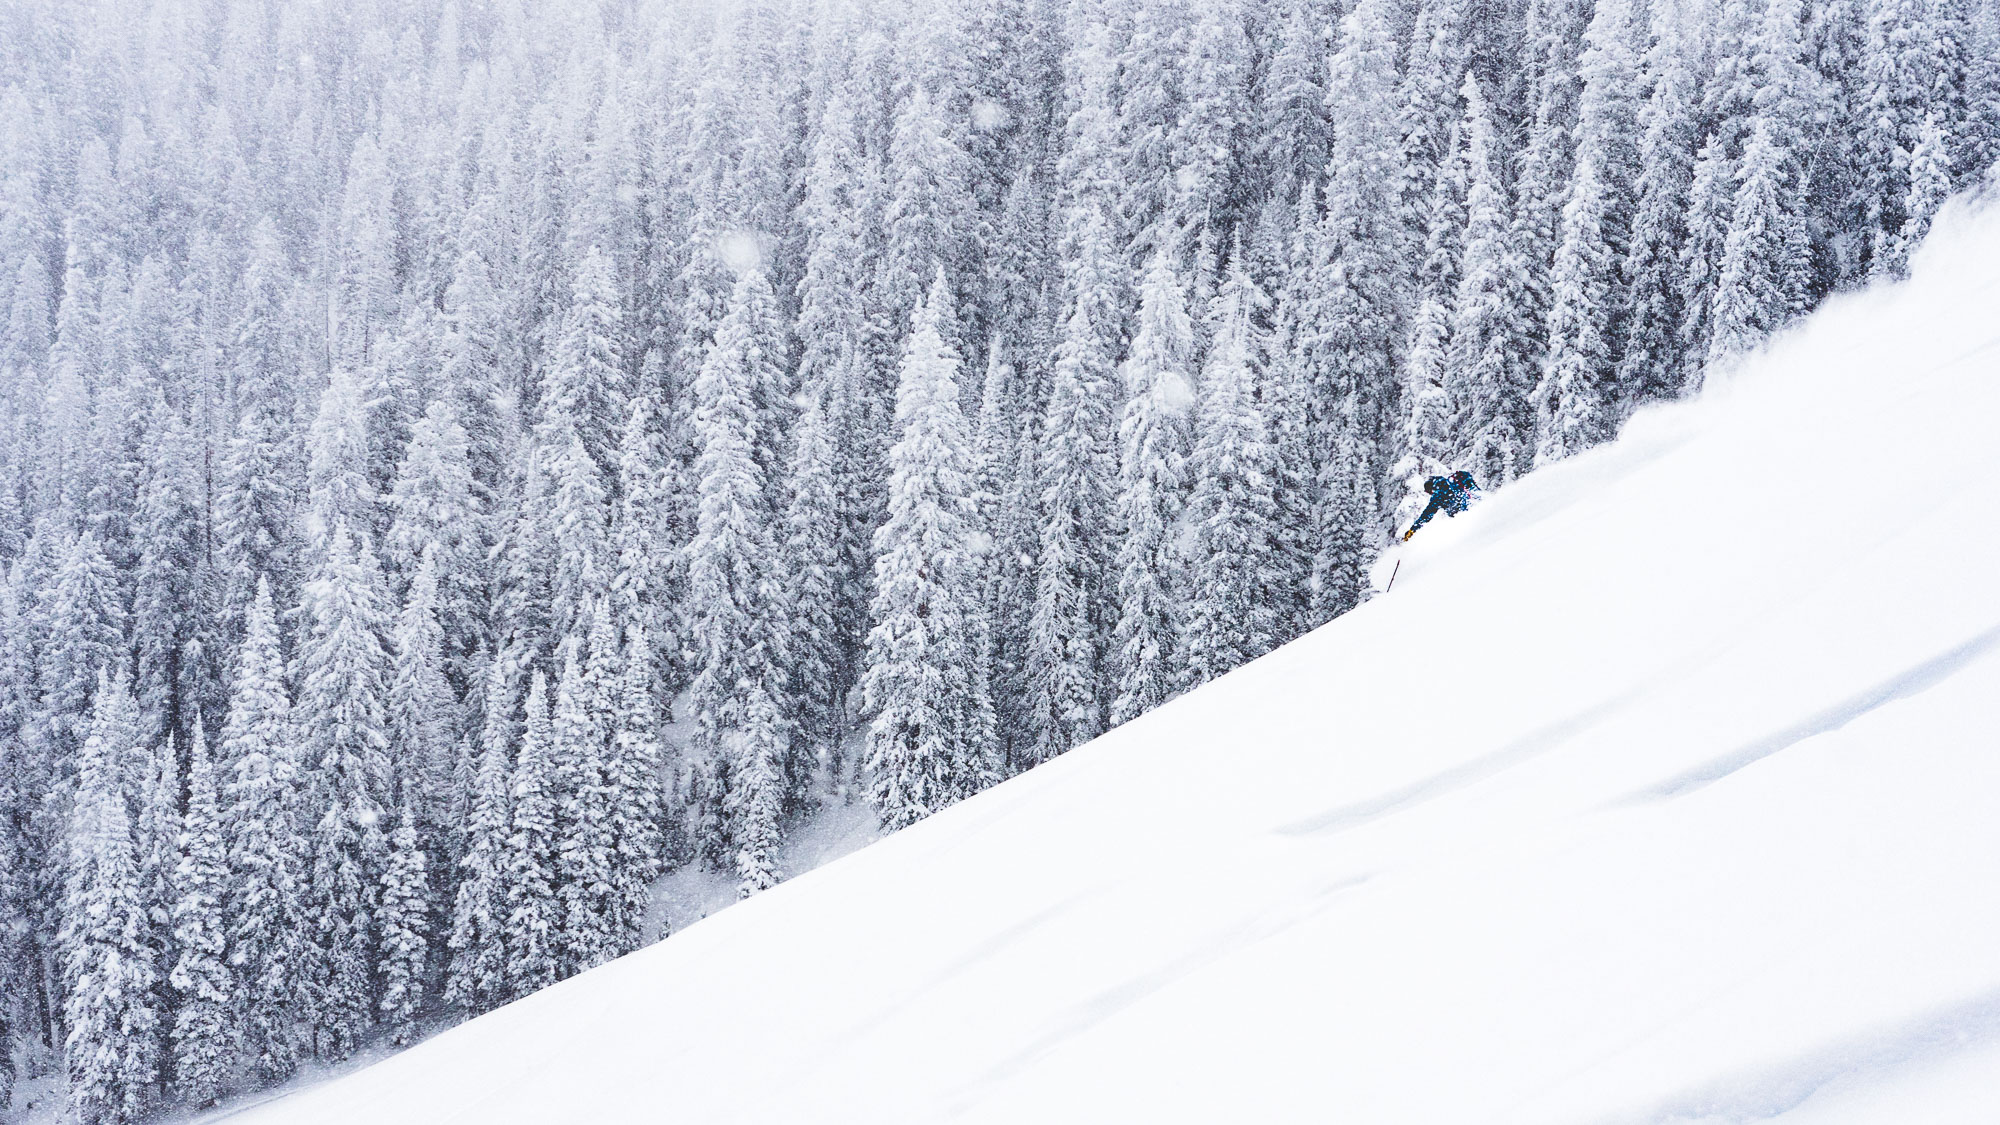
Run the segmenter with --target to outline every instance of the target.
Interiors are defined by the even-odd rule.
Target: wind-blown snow
[[[1993,503],[2000,439],[2000,214],[1946,213],[1912,284],[1833,302],[1700,402],[1638,416],[1620,441],[1534,474],[1457,520],[1436,520],[1410,545],[1394,590],[1310,636],[1051,763],[873,846],[718,914],[653,947],[483,1017],[358,1074],[245,1113],[242,1122],[1180,1122],[1989,1122],[2000,1119],[2000,539]]]

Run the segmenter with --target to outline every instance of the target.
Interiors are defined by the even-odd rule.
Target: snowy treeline
[[[634,948],[657,874],[684,863],[734,871],[746,894],[773,884],[783,834],[836,784],[856,784],[897,828],[1063,751],[1348,609],[1423,474],[1463,466],[1491,485],[1611,437],[1633,407],[1677,395],[1839,286],[1897,272],[1943,198],[2000,154],[2000,8],[1991,0],[963,0],[920,11],[839,0],[601,4],[15,0],[0,10],[0,1033],[0,1110],[15,1064],[62,1067],[75,1121],[112,1122],[281,1079],[300,1064],[486,1009]]]

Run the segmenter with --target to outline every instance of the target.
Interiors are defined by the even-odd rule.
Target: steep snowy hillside
[[[1637,417],[1622,440],[1539,473],[1416,539],[1392,591],[1319,632],[1019,779],[623,959],[481,1018],[368,1070],[239,1116],[250,1123],[849,1122],[1812,1122],[2000,1121],[2000,532],[1992,501],[2000,466],[2000,213],[1946,216],[1912,284],[1833,303],[1699,403]]]

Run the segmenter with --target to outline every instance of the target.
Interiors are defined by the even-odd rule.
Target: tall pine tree
[[[885,828],[900,828],[978,791],[993,771],[989,686],[980,677],[985,630],[980,563],[971,538],[978,532],[972,442],[960,404],[958,355],[940,328],[951,292],[941,270],[927,298],[918,305],[899,380],[896,415],[902,432],[891,452],[890,516],[876,535],[876,590],[864,688],[867,706],[874,714],[867,741],[872,797]]]
[[[296,652],[298,696],[294,713],[302,749],[304,829],[310,838],[303,909],[309,928],[300,966],[315,1053],[331,1060],[349,1055],[373,1021],[374,913],[385,850],[382,816],[394,784],[387,738],[386,693],[387,656],[380,637],[387,620],[372,551],[351,541],[343,523],[331,530],[326,561],[304,591],[306,630]]]
[[[489,675],[485,696],[485,720],[461,858],[447,942],[450,952],[442,999],[457,1009],[477,1014],[507,999],[507,879],[511,831],[511,749],[514,700],[505,666],[496,660]]]
[[[1093,208],[1082,218],[1077,253],[1069,274],[1069,309],[1053,370],[1051,389],[1043,425],[1039,476],[1042,525],[1029,635],[1028,684],[1034,761],[1048,760],[1103,731],[1105,679],[1102,632],[1110,619],[1110,560],[1107,548],[1116,464],[1112,445],[1115,362],[1118,350],[1117,271],[1105,215]]]
[[[1181,654],[1177,651],[1184,593],[1179,585],[1183,570],[1176,530],[1186,499],[1186,469],[1193,390],[1194,337],[1182,281],[1164,252],[1157,255],[1142,284],[1138,329],[1122,369],[1125,399],[1119,430],[1120,468],[1116,514],[1123,533],[1116,556],[1119,613],[1112,641],[1116,649],[1117,691],[1110,710],[1110,723],[1120,724],[1161,704],[1181,685]]]
[[[69,823],[64,897],[63,970],[67,985],[64,1013],[68,1113],[82,1125],[109,1125],[136,1120],[147,1110],[159,1063],[157,967],[147,933],[146,905],[141,898],[138,865],[112,740],[94,729],[82,748],[78,769],[78,788]]]
[[[1264,594],[1271,580],[1271,552],[1276,529],[1275,490],[1276,451],[1271,442],[1264,407],[1256,392],[1265,356],[1256,320],[1266,299],[1239,261],[1235,263],[1213,303],[1214,340],[1203,373],[1196,439],[1189,464],[1192,489],[1187,517],[1197,538],[1183,646],[1189,684],[1198,685],[1263,654],[1277,643],[1276,613]]]
[[[181,1096],[196,1107],[214,1103],[229,1082],[234,1061],[239,999],[237,981],[229,964],[224,899],[230,872],[214,766],[197,721],[189,757],[187,808],[182,822],[178,866],[173,880],[177,896],[172,908],[173,938],[179,954],[168,978],[179,1000],[171,1036],[174,1078]]]
[[[383,874],[380,902],[380,937],[382,986],[380,1008],[395,1045],[406,1045],[412,1040],[415,1018],[425,1008],[431,910],[427,874],[428,860],[417,829],[417,818],[406,794],[395,829],[389,838],[389,859]]]
[[[280,642],[269,582],[260,578],[247,617],[217,756],[226,808],[222,818],[230,870],[223,907],[231,966],[237,977],[242,1057],[257,1077],[270,1082],[289,1076],[296,1064],[299,931],[303,926],[301,842],[295,754]]]
[[[553,736],[545,679],[540,672],[534,674],[525,703],[525,725],[510,784],[511,826],[502,861],[505,911],[503,976],[508,997],[518,998],[560,980],[559,954],[555,946],[560,907],[557,900],[555,838],[557,796],[554,792]]]

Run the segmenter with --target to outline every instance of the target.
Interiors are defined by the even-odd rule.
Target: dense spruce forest
[[[2000,157],[2000,0],[729,0],[416,0],[4,0],[0,14],[0,1030],[0,1116],[17,1077],[58,1092],[67,1120],[93,1125],[211,1103],[374,1044],[401,1044],[637,948],[657,878],[689,864],[730,872],[746,896],[777,883],[784,837],[826,800],[863,799],[895,830],[1075,746],[1348,610],[1431,472],[1467,468],[1488,489],[1608,439],[1645,403],[1684,396],[1832,291],[1899,274],[1941,202]]]

